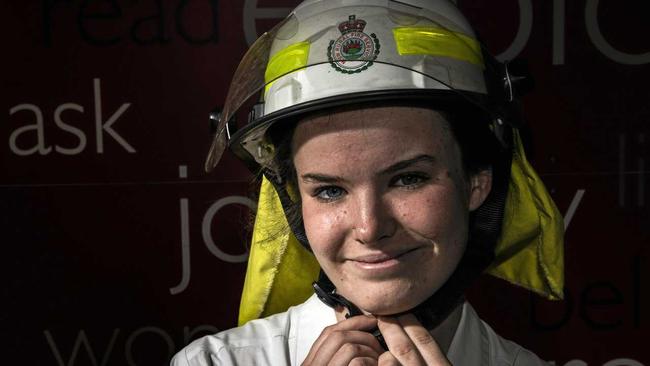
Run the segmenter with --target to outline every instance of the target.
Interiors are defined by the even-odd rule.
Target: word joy
[[[248,252],[238,255],[234,255],[226,253],[217,246],[213,238],[211,231],[211,225],[217,212],[226,206],[233,204],[243,205],[254,211],[256,208],[256,203],[247,197],[239,196],[228,196],[220,199],[213,203],[207,210],[203,216],[201,227],[202,235],[204,243],[208,249],[214,256],[223,261],[231,263],[239,263],[246,262],[248,258]],[[184,291],[189,285],[191,274],[190,247],[190,231],[189,200],[186,198],[181,198],[179,202],[180,206],[181,246],[181,259],[182,275],[179,284],[169,289],[171,295],[177,295]],[[179,177],[183,179],[187,178],[187,166],[179,166]]]

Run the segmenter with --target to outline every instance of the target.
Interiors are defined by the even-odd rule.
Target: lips
[[[368,254],[354,257],[350,260],[361,263],[375,264],[385,262],[393,259],[397,259],[400,257],[417,249],[416,247],[412,249],[404,250],[392,252],[387,252],[389,253],[384,252]]]

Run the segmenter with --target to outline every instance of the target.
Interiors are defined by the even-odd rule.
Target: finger
[[[378,327],[383,335],[390,352],[397,360],[400,364],[407,365],[425,365],[424,360],[419,353],[419,351],[407,334],[397,319],[392,317],[382,317],[384,316],[378,318]]]
[[[400,362],[389,352],[387,351],[385,352],[379,356],[378,362],[378,366],[401,366]]]
[[[313,365],[329,364],[334,359],[338,352],[342,352],[339,358],[344,359],[348,362],[356,356],[355,352],[364,351],[358,356],[366,356],[377,357],[383,350],[375,338],[368,332],[353,330],[347,330],[345,331],[335,331],[330,333],[314,354],[313,361]],[[375,353],[369,353],[368,349],[372,350]],[[347,364],[342,362],[341,364]],[[332,363],[335,365],[338,363]]]
[[[377,366],[378,362],[377,358],[369,357],[359,357],[350,361],[349,366]]]
[[[332,333],[337,331],[352,330],[369,330],[375,328],[377,325],[377,321],[375,317],[363,315],[361,316],[356,316],[349,318],[327,327],[322,331],[320,336],[317,339],[312,346],[311,351],[317,351],[328,336]]]
[[[418,350],[427,365],[450,365],[450,363],[442,351],[433,337],[426,328],[425,329],[413,314],[408,314],[397,317],[397,319],[406,333]]]
[[[355,316],[344,320],[325,328],[312,346],[308,355],[305,361],[311,360],[311,357],[315,356],[323,344],[333,333],[348,330],[369,330],[376,327],[377,321],[375,317],[363,315],[361,316]]]
[[[379,354],[376,350],[369,346],[357,343],[345,343],[336,352],[327,365],[348,365],[352,363],[352,361],[356,359],[355,363],[362,362],[366,362],[366,360],[374,360],[376,365]]]
[[[371,334],[364,331],[375,328],[377,322],[374,317],[366,316],[355,316],[325,328],[312,346],[304,362],[305,365],[315,364],[319,364],[318,362],[328,363],[331,358],[341,346],[346,343],[356,343],[363,344],[372,348],[378,353],[384,352],[376,340]]]

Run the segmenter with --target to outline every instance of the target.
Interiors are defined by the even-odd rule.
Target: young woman
[[[561,220],[550,198],[526,161],[516,128],[520,124],[514,109],[518,86],[512,74],[482,50],[465,18],[448,0],[309,0],[297,7],[285,21],[261,37],[242,60],[230,89],[206,167],[213,169],[227,145],[254,169],[261,171],[264,177],[242,305],[245,318],[279,313],[191,343],[173,359],[172,365],[400,365],[541,365],[541,359],[514,343],[500,338],[464,300],[463,291],[484,270],[552,298],[561,296],[562,278]],[[299,305],[285,309],[301,298],[305,282],[316,278],[313,268],[320,268],[313,295]],[[248,112],[245,126],[236,126],[234,115]],[[312,253],[316,263],[300,251],[300,245]]]

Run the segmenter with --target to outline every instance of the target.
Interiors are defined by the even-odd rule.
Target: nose
[[[358,196],[353,231],[354,239],[358,242],[365,245],[376,245],[383,239],[392,237],[396,231],[397,224],[392,211],[390,203],[385,200],[382,196],[373,190],[368,189]]]

